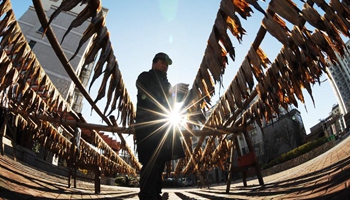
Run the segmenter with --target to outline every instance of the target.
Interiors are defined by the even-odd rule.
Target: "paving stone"
[[[279,173],[264,177],[265,186],[260,186],[257,179],[251,178],[247,181],[248,186],[243,188],[241,180],[237,180],[230,185],[230,193],[226,195],[226,184],[214,185],[209,189],[205,188],[201,189],[194,187],[190,187],[175,189],[163,189],[163,199],[173,200],[174,199],[218,199],[308,199],[312,198],[319,199],[350,199],[350,136],[330,150],[323,154],[305,163]],[[127,200],[138,199],[137,195],[140,189],[136,188],[129,188],[114,186],[101,185],[101,194],[94,194],[94,184],[90,182],[77,181],[77,188],[67,188],[68,179],[65,177],[39,170],[19,161],[16,162],[9,157],[0,155],[0,200],[15,200],[46,199],[103,199],[107,200],[112,199],[120,199]]]

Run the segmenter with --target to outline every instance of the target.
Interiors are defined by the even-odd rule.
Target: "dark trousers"
[[[140,191],[138,195],[140,200],[158,200],[162,199],[160,193],[161,195],[162,185],[162,174],[164,170],[165,166],[165,161],[159,160],[151,160],[146,163],[143,163],[143,166],[141,170],[140,177]]]

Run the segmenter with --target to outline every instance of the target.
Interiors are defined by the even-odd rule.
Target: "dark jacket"
[[[143,163],[147,162],[154,155],[156,159],[169,160],[176,159],[184,156],[184,154],[179,136],[179,133],[174,134],[171,128],[168,132],[169,127],[165,125],[166,120],[164,108],[168,111],[173,102],[172,97],[168,92],[171,86],[167,78],[166,73],[154,70],[149,70],[151,71],[141,73],[136,81],[136,85],[138,90],[137,99],[137,104],[136,121],[135,132],[138,155],[140,162]]]

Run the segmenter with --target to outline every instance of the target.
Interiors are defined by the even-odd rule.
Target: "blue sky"
[[[189,83],[191,87],[202,60],[209,36],[211,32],[221,0],[151,0],[147,1],[133,0],[122,1],[104,0],[101,5],[109,9],[107,17],[107,27],[111,34],[112,45],[122,73],[123,79],[132,101],[136,104],[136,91],[135,82],[138,74],[151,68],[151,62],[154,55],[159,52],[165,52],[174,60],[168,71],[169,81],[174,85],[179,82]],[[323,119],[327,117],[333,105],[337,103],[336,99],[330,85],[329,81],[325,81],[321,86],[317,84],[312,87],[315,101],[315,108],[308,93],[304,90],[307,112],[302,103],[298,101],[307,134],[310,132],[310,128]],[[240,44],[236,39],[232,38],[236,53],[236,60],[232,61],[229,57],[229,64],[226,69],[221,90],[217,88],[213,103],[217,100],[219,95],[224,94],[252,43],[260,26],[263,15],[254,9],[253,16],[246,20],[241,19],[242,26],[248,31]],[[261,46],[272,62],[281,48],[281,44],[267,34]],[[26,0],[11,0],[17,20],[33,2]],[[101,123],[100,118],[94,113],[90,114],[90,106],[86,102],[83,114],[89,123]],[[96,81],[90,95],[95,99],[99,84]],[[260,5],[265,9],[267,4],[259,0]],[[104,104],[102,100],[99,105],[104,109]],[[299,5],[301,9],[300,1],[295,1]],[[321,80],[328,79],[324,75]]]

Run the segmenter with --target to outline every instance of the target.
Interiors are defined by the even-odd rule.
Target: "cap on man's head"
[[[165,60],[168,64],[169,65],[173,64],[172,63],[172,61],[168,55],[162,52],[158,53],[157,53],[154,58],[153,61],[154,62],[158,59],[160,59]]]

